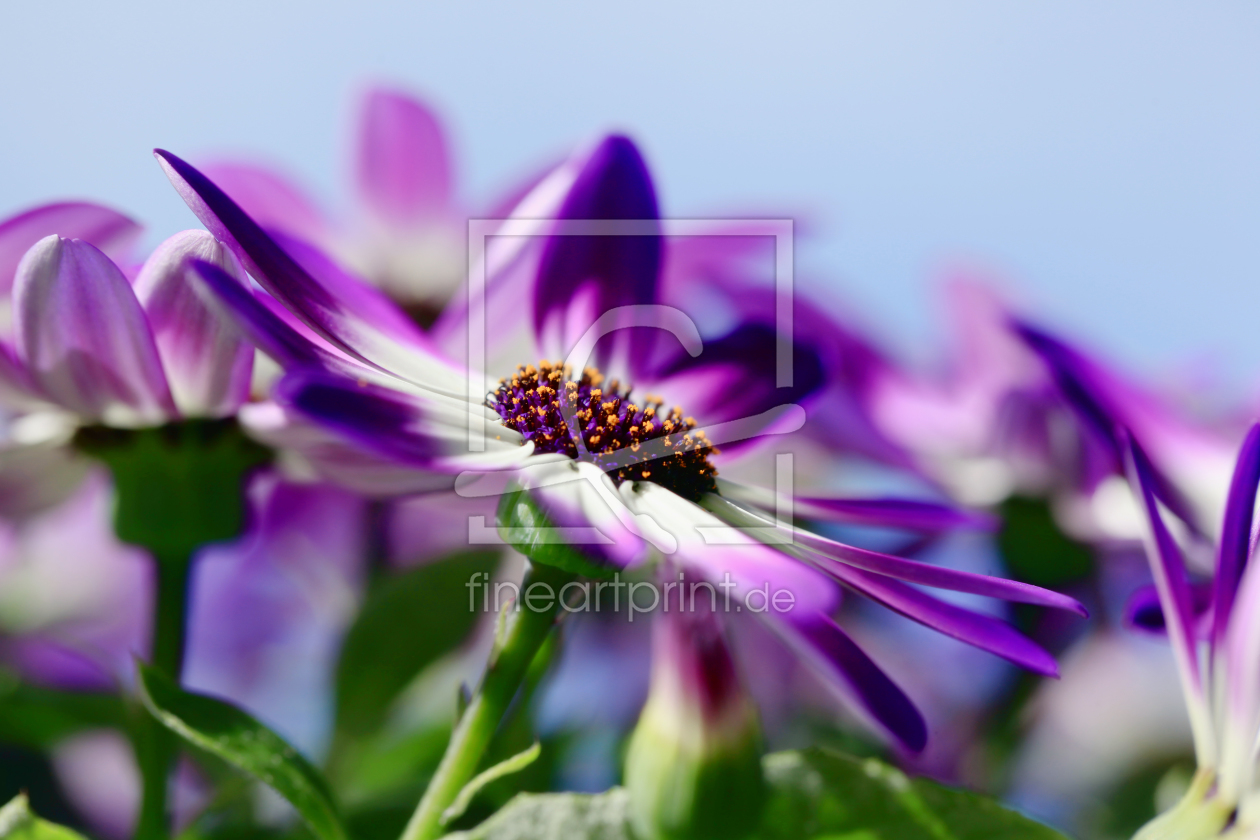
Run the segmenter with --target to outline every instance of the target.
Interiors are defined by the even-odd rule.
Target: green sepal
[[[271,460],[271,451],[245,436],[234,418],[218,420],[187,420],[152,428],[118,429],[99,426],[81,428],[74,438],[76,448],[108,465],[113,476],[116,496],[115,531],[121,541],[149,549],[158,559],[182,561],[204,544],[232,539],[241,533],[246,523],[245,480],[250,472]]]
[[[595,562],[576,547],[559,538],[545,514],[526,490],[516,488],[502,496],[498,511],[499,532],[504,541],[534,562],[563,570],[578,575],[593,578],[610,579],[618,572],[618,568]]]

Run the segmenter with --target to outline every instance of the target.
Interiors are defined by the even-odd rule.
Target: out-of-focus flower
[[[1130,632],[1108,630],[1091,633],[1062,656],[1063,679],[1041,686],[1027,709],[1031,721],[1014,763],[1009,797],[1025,811],[1069,828],[1085,814],[1106,806],[1118,783],[1138,770],[1187,756],[1192,748],[1192,737],[1177,688],[1177,672],[1165,649],[1155,641]]]
[[[996,504],[1013,495],[1049,498],[1061,526],[1076,537],[1101,544],[1138,540],[1140,516],[1125,486],[1123,463],[1111,431],[1118,423],[1136,435],[1158,468],[1164,502],[1179,507],[1197,529],[1211,531],[1225,502],[1220,490],[1241,432],[1227,416],[1207,421],[1189,419],[1168,398],[1122,374],[1100,360],[1016,316],[990,288],[975,281],[957,281],[946,292],[956,336],[951,369],[941,380],[918,376],[891,362],[868,342],[864,384],[853,393],[882,435],[910,456],[919,469],[965,503]]]
[[[1141,515],[1122,490],[1125,456],[1116,429],[1123,429],[1139,443],[1152,462],[1152,476],[1159,499],[1197,533],[1212,536],[1227,503],[1224,491],[1243,429],[1224,417],[1212,422],[1190,422],[1165,399],[1123,377],[1089,355],[1041,329],[1016,320],[1012,328],[1044,364],[1061,399],[1072,411],[1082,446],[1090,455],[1075,486],[1090,507],[1079,511],[1077,522],[1089,521],[1103,538],[1137,539],[1142,532]]]
[[[73,689],[111,690],[125,681],[131,670],[131,656],[147,649],[152,580],[143,550],[121,544],[110,529],[111,501],[109,482],[102,470],[96,468],[65,503],[17,522],[5,523],[5,545],[0,564],[0,657],[26,677],[47,685]]]
[[[733,388],[726,369],[744,357],[723,358],[721,376],[702,377],[702,355],[688,380],[687,396],[708,406],[717,423],[702,434],[692,419],[654,399],[632,401],[629,389],[584,364],[524,366],[495,385],[444,357],[388,301],[359,288],[321,284],[206,176],[168,152],[157,153],[174,186],[215,236],[228,244],[273,299],[259,299],[207,262],[195,268],[257,346],[291,371],[278,387],[273,437],[326,457],[331,448],[362,474],[381,467],[396,489],[450,489],[457,474],[470,470],[460,492],[502,494],[511,480],[529,491],[514,507],[531,504],[553,527],[594,529],[602,538],[581,546],[593,564],[608,570],[628,568],[658,554],[672,555],[685,572],[714,585],[729,583],[736,598],[786,591],[776,608],[754,611],[803,659],[819,669],[856,709],[911,751],[921,749],[928,736],[921,717],[907,697],[832,619],[842,585],[929,626],[1044,674],[1057,670],[1052,657],[999,620],[939,601],[908,583],[1084,612],[1074,600],[1040,588],[859,549],[797,528],[787,545],[766,506],[778,496],[715,481],[713,446],[799,425],[803,409],[780,401],[810,397],[803,382],[778,394],[772,384],[749,377]],[[654,366],[661,327],[672,332],[692,356],[702,351],[694,325],[676,310],[658,306],[662,239],[652,225],[623,236],[547,236],[552,221],[535,221],[542,243],[525,299],[532,303],[533,357],[575,347],[669,395],[670,376]],[[553,172],[519,205],[523,220],[657,219],[655,192],[637,149],[627,139],[612,136]],[[932,533],[974,519],[936,505],[896,500],[850,500],[802,497],[796,509],[810,519],[887,523]],[[491,284],[487,297],[488,328],[516,323],[521,310],[499,322],[493,293],[502,286]],[[472,437],[481,451],[468,453],[470,418],[483,428]],[[595,346],[604,329],[615,340]]]
[[[13,289],[19,265],[32,246],[49,235],[56,234],[90,244],[131,271],[130,251],[142,228],[130,218],[107,207],[84,202],[65,202],[39,206],[0,222],[0,516],[22,518],[64,501],[81,483],[90,465],[64,446],[74,428],[63,413],[32,392],[30,378],[15,354]]]
[[[360,600],[366,552],[365,502],[347,491],[322,485],[293,484],[266,473],[256,476],[249,491],[252,528],[236,542],[210,546],[199,553],[194,567],[184,685],[237,702],[314,759],[326,752],[331,731],[332,679],[341,638]],[[131,683],[135,659],[150,649],[153,569],[142,550],[120,544],[111,531],[109,480],[97,469],[67,503],[5,529],[5,544],[0,556],[0,659],[27,680],[60,689],[111,691]],[[86,818],[105,836],[130,837],[139,784],[133,757],[121,739],[97,732],[84,740],[67,742],[57,750],[57,770],[70,775],[70,793]],[[124,801],[92,795],[104,778]]]
[[[23,386],[33,401],[41,401],[69,412],[81,422],[130,427],[158,424],[181,417],[218,417],[233,413],[247,398],[253,349],[240,340],[239,332],[204,305],[184,276],[189,259],[205,260],[219,266],[235,282],[244,283],[244,276],[234,257],[207,233],[189,230],[165,241],[142,266],[133,286],[115,263],[89,243],[51,235],[34,244],[19,263],[14,284],[15,336],[14,353]]]
[[[359,212],[352,218],[331,218],[285,177],[270,169],[250,164],[222,162],[205,167],[207,174],[265,228],[320,245],[342,263],[379,287],[428,322],[458,286],[466,257],[465,221],[455,200],[454,173],[447,138],[439,119],[427,105],[404,92],[374,87],[362,99],[355,140],[353,184]]]
[[[1251,428],[1237,457],[1221,527],[1210,599],[1210,617],[1200,621],[1184,556],[1159,504],[1159,480],[1142,447],[1121,431],[1131,482],[1142,504],[1148,528],[1147,549],[1163,619],[1178,670],[1193,735],[1198,771],[1183,801],[1145,827],[1137,837],[1193,840],[1220,836],[1248,838],[1260,835],[1260,789],[1257,785],[1255,745],[1260,734],[1260,571],[1251,559],[1253,522],[1260,474],[1260,426]]]

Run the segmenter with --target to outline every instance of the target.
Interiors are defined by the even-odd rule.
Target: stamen
[[[559,398],[561,380],[567,411],[577,422],[591,462],[602,466],[608,459],[604,457],[626,448],[637,454],[646,440],[662,440],[668,450],[664,456],[626,466],[609,465],[605,470],[617,485],[625,481],[653,481],[694,502],[716,489],[716,472],[707,456],[719,452],[679,406],[666,410],[661,399],[649,394],[640,405],[629,400],[631,389],[614,380],[606,382],[602,373],[594,368],[585,368],[580,379],[571,379],[571,368],[543,360],[537,366],[523,365],[509,378],[501,379],[499,386],[488,398],[486,403],[498,413],[504,425],[517,431],[541,453],[559,452],[576,459],[579,453],[565,421]],[[681,432],[681,441],[671,438]]]

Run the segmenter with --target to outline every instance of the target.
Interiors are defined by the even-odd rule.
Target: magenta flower
[[[290,371],[277,388],[269,433],[317,460],[334,446],[342,468],[383,474],[414,490],[459,487],[462,494],[501,493],[511,481],[520,484],[554,527],[595,529],[600,539],[580,546],[594,564],[620,570],[666,553],[697,579],[729,584],[738,598],[765,587],[788,593],[793,607],[759,615],[798,656],[817,668],[852,706],[910,750],[920,750],[928,737],[922,719],[908,698],[832,619],[843,586],[926,625],[1044,674],[1056,673],[1052,657],[1001,621],[941,601],[908,583],[1081,612],[1077,601],[1039,588],[860,549],[797,529],[792,540],[783,540],[765,491],[717,482],[713,445],[798,426],[803,409],[782,399],[807,401],[820,382],[806,382],[782,394],[753,376],[729,378],[731,365],[756,365],[774,345],[750,333],[740,351],[722,355],[707,372],[697,332],[679,319],[667,324],[696,362],[687,367],[686,398],[709,410],[708,438],[691,418],[590,369],[545,363],[502,369],[505,380],[484,382],[441,352],[384,298],[339,276],[332,285],[304,266],[313,263],[285,250],[208,178],[167,151],[156,154],[176,188],[216,238],[225,241],[270,297],[252,295],[214,264],[195,263],[198,275],[232,313],[253,343]],[[487,295],[490,333],[531,319],[536,357],[569,347],[598,318],[624,328],[592,355],[600,366],[619,365],[652,391],[676,394],[674,356],[641,313],[659,317],[659,276],[663,241],[650,227],[627,236],[547,236],[549,222],[540,220],[523,303],[501,322],[499,291],[520,302],[520,274],[492,275]],[[558,168],[518,204],[522,219],[658,219],[655,191],[637,149],[627,139],[612,136]],[[976,519],[929,503],[800,497],[797,510],[818,521],[867,522],[932,532]],[[483,423],[480,452],[468,452],[469,417]],[[811,348],[800,346],[796,358],[808,359]],[[723,545],[710,545],[708,537],[721,533]]]
[[[353,183],[357,212],[349,218],[330,216],[283,176],[266,168],[248,164],[223,162],[206,167],[206,172],[265,229],[319,244],[343,264],[406,305],[439,309],[458,285],[466,255],[463,247],[465,222],[455,201],[453,167],[445,131],[435,114],[421,101],[395,90],[374,87],[363,96],[355,138]]]

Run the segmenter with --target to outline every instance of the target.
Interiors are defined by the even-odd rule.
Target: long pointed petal
[[[441,442],[425,435],[422,429],[425,417],[421,407],[398,392],[376,385],[362,383],[313,370],[304,370],[289,374],[276,386],[275,395],[279,403],[316,423],[353,441],[367,450],[418,468],[427,468],[446,451]]]
[[[1248,432],[1237,459],[1227,498],[1213,590],[1213,641],[1218,644],[1223,638],[1230,620],[1235,596],[1247,565],[1250,552],[1254,511],[1260,479],[1260,424],[1255,424]]]
[[[254,353],[253,347],[241,340],[241,333],[234,323],[208,307],[189,277],[189,259],[199,259],[219,267],[243,288],[245,283],[244,271],[230,251],[204,231],[192,230],[177,234],[161,244],[144,264],[133,285],[151,325],[176,405],[184,416],[224,416],[232,414],[248,398]]]
[[[836,562],[884,576],[934,588],[967,593],[1019,603],[1025,603],[1070,611],[1085,617],[1089,614],[1084,606],[1071,597],[1029,584],[997,577],[961,571],[854,547],[811,534],[797,531],[797,540],[830,560],[824,567],[829,569]]]
[[[11,289],[17,267],[25,253],[38,241],[51,234],[56,234],[68,239],[80,239],[95,246],[112,258],[121,258],[142,232],[141,226],[130,218],[107,207],[85,202],[65,202],[40,206],[9,218],[0,223],[0,292],[6,293]]]
[[[261,302],[255,294],[217,264],[194,259],[190,264],[196,276],[208,291],[207,304],[213,306],[218,301],[220,316],[231,318],[239,325],[249,342],[264,352],[284,368],[293,369],[307,366],[334,369],[345,369],[345,363],[298,332]]]
[[[896,529],[931,534],[961,529],[993,530],[998,523],[993,515],[927,501],[891,497],[881,498],[854,498],[823,496],[805,496],[792,494],[791,501],[796,514],[812,520]],[[753,505],[763,510],[772,509],[781,502],[780,496],[773,491],[725,481],[719,478],[718,483],[724,497]]]
[[[400,227],[439,213],[448,207],[451,199],[452,181],[449,149],[439,120],[424,104],[409,96],[393,91],[378,88],[368,92],[363,101],[356,159],[356,180],[359,193],[366,206],[381,220]]]
[[[1044,362],[1069,405],[1081,419],[1085,428],[1115,461],[1115,470],[1122,470],[1127,457],[1123,438],[1132,437],[1131,429],[1127,431],[1121,404],[1110,398],[1110,387],[1096,364],[1074,348],[1045,332],[1026,324],[1014,321],[1012,328]],[[1191,504],[1160,468],[1148,460],[1148,478],[1156,498],[1198,534],[1201,528]]]
[[[786,643],[865,717],[874,722],[911,752],[920,752],[927,744],[927,726],[922,716],[909,698],[849,636],[834,622],[822,615],[793,614],[778,617],[768,623]]]
[[[1192,597],[1182,554],[1163,520],[1157,501],[1153,471],[1148,458],[1135,441],[1125,436],[1127,469],[1130,483],[1141,504],[1146,520],[1146,552],[1162,605],[1165,624],[1179,671],[1193,730],[1197,757],[1200,766],[1214,766],[1216,750],[1210,713],[1200,675],[1200,667],[1193,622]]]
[[[85,417],[118,425],[158,424],[177,415],[150,327],[129,282],[109,258],[89,244],[52,235],[35,244],[19,265],[14,289],[17,351],[38,387],[55,401]]]
[[[1001,657],[1036,673],[1058,677],[1058,667],[1052,655],[1007,624],[997,619],[945,602],[901,582],[841,564],[833,564],[826,567],[837,579],[859,592],[911,619],[944,634]]]
[[[966,572],[851,546],[797,527],[791,533],[791,538],[796,545],[808,550],[812,562],[832,574],[843,574],[842,566],[931,587],[1068,610],[1084,616],[1088,613],[1079,602],[1067,596],[1029,584],[991,576]],[[724,520],[736,526],[772,529],[775,523],[763,514],[733,503],[719,496],[705,498],[705,506]]]
[[[230,247],[255,279],[321,337],[348,355],[372,367],[437,392],[461,396],[468,390],[463,377],[425,347],[405,343],[386,333],[359,312],[365,307],[369,313],[378,313],[382,307],[391,306],[378,291],[361,284],[348,296],[343,288],[330,289],[315,278],[218,187],[190,164],[161,149],[154,152],[176,190],[211,233]]]
[[[798,511],[802,515],[824,521],[903,529],[916,532],[933,533],[964,529],[992,530],[996,525],[996,519],[991,515],[936,503],[910,499],[888,498],[858,499],[829,497],[797,496],[794,501]]]

